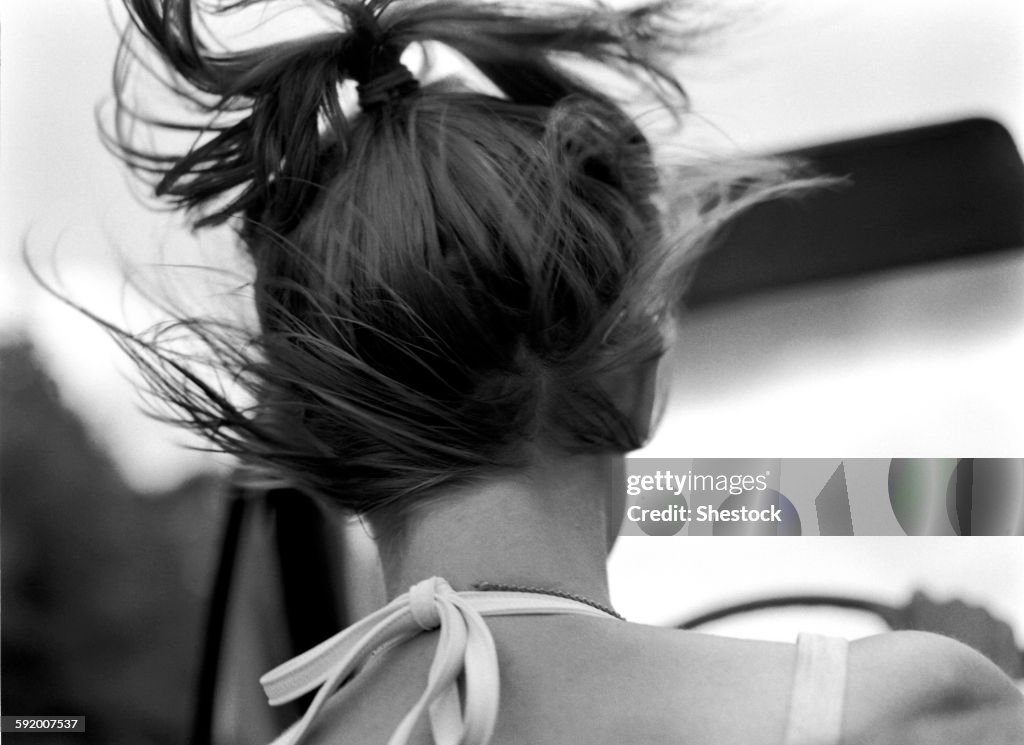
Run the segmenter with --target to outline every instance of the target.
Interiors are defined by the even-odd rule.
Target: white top
[[[797,657],[785,737],[782,745],[838,745],[841,738],[846,680],[848,642],[844,639],[810,634],[799,634],[796,648]]]

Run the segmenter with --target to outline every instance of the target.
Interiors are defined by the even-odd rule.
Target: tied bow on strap
[[[497,657],[493,638],[481,615],[442,579],[435,577],[417,584],[407,593],[353,626],[266,674],[260,680],[272,706],[285,703],[320,687],[312,703],[302,718],[274,741],[273,745],[293,745],[306,730],[331,694],[380,647],[396,645],[425,631],[440,629],[438,645],[429,673],[427,688],[390,738],[388,745],[405,745],[425,710],[429,712],[434,739],[438,745],[489,742],[497,716],[499,689]],[[459,677],[464,677],[465,707],[460,699],[458,685]]]
[[[455,592],[445,580],[434,576],[413,586],[410,591],[354,625],[260,677],[271,706],[286,703],[319,688],[304,716],[277,738],[271,745],[296,745],[331,695],[365,664],[374,651],[395,646],[426,631],[439,630],[437,648],[428,674],[427,687],[390,738],[387,745],[406,745],[422,715],[428,712],[434,740],[438,745],[486,745],[493,734],[499,703],[499,675],[495,643],[483,617],[489,615],[573,614],[607,618],[606,613],[573,600],[514,592]],[[465,693],[459,694],[459,681]]]

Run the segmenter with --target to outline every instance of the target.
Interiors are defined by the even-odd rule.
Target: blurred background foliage
[[[87,734],[4,735],[5,742],[102,743],[106,745],[158,745],[182,742],[191,704],[205,596],[212,570],[223,500],[216,498],[222,487],[214,476],[195,476],[163,494],[139,494],[126,485],[108,456],[91,439],[81,420],[61,402],[57,389],[24,341],[0,347],[0,477],[2,545],[2,709],[5,714],[86,716]]]

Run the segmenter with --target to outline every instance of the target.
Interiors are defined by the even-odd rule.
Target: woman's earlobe
[[[656,359],[627,366],[604,374],[600,380],[601,387],[619,412],[627,418],[639,441],[644,441],[649,437],[654,417],[654,409],[657,396],[657,380],[659,360]]]

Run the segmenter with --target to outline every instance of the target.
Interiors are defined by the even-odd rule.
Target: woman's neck
[[[434,575],[446,578],[456,590],[467,590],[478,582],[517,585],[568,591],[600,603],[608,603],[606,561],[611,542],[610,520],[618,526],[613,496],[621,490],[622,456],[607,455],[569,457],[533,466],[518,473],[502,475],[437,496],[410,515],[404,535],[382,559],[389,598],[402,593],[418,581]]]

